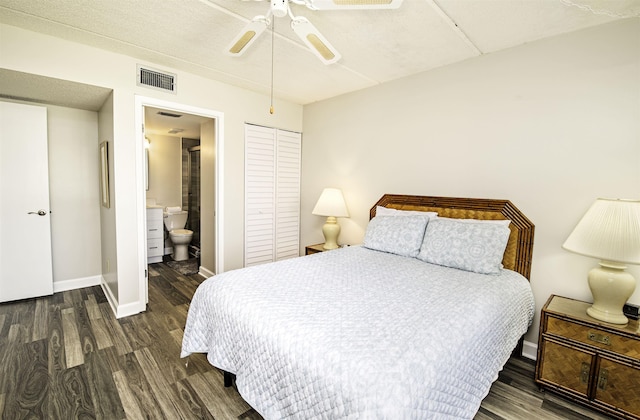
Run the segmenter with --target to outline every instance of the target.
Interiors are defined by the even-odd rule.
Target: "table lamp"
[[[624,315],[622,309],[627,300],[635,290],[636,282],[633,276],[625,270],[627,264],[640,264],[640,200],[600,199],[595,201],[577,225],[563,245],[565,249],[579,254],[600,259],[599,266],[594,268],[589,272],[588,281],[593,298],[593,305],[586,310],[588,315],[599,320],[615,324],[625,324],[629,321]]]
[[[325,188],[319,198],[312,212],[315,215],[326,216],[327,220],[322,229],[325,240],[323,248],[327,250],[339,248],[337,241],[340,231],[340,226],[337,222],[337,217],[349,217],[349,215],[343,195],[340,189],[334,188]]]

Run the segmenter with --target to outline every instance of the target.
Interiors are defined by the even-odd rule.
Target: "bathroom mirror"
[[[147,192],[149,189],[149,154],[150,142],[149,138],[145,136],[144,139],[144,153],[145,151],[144,157],[145,173],[144,171],[145,188]]]
[[[149,188],[149,149],[145,147],[145,188],[148,192]]]

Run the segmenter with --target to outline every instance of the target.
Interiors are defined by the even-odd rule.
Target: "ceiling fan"
[[[363,9],[394,9],[400,7],[403,0],[270,0],[270,8],[266,14],[255,16],[247,26],[232,40],[227,49],[227,53],[233,56],[241,56],[265,30],[271,23],[272,17],[283,17],[287,15],[291,18],[291,26],[295,33],[304,43],[323,63],[328,65],[337,62],[341,57],[337,51],[306,17],[293,16],[289,3],[303,5],[312,10],[333,10],[342,9],[346,10]]]

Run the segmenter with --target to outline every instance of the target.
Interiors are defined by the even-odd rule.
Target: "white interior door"
[[[0,302],[53,294],[50,216],[47,129],[47,111],[45,107],[5,102],[0,102]]]

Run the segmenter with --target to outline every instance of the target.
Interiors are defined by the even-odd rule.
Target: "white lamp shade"
[[[312,212],[313,215],[340,217],[349,217],[349,215],[343,195],[340,189],[334,188],[325,188],[317,202]]]
[[[563,245],[565,249],[579,254],[604,260],[622,263],[640,264],[640,200],[602,199],[597,199],[582,218]]]

